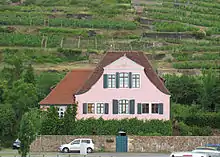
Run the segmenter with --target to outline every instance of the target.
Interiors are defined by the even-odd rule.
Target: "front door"
[[[80,150],[80,140],[75,140],[71,143],[70,150],[71,151],[76,151]]]

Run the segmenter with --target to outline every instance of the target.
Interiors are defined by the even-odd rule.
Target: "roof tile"
[[[93,69],[76,69],[78,70],[73,70],[66,75],[49,94],[47,97],[42,100],[39,104],[43,105],[46,104],[73,104],[73,96],[76,92],[85,82],[88,78],[91,73],[92,73]]]

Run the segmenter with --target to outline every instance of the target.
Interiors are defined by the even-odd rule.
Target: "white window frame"
[[[132,88],[140,88],[140,74],[132,73],[132,79],[131,77],[132,81]]]
[[[116,75],[114,74],[108,74],[107,76],[108,82],[107,80],[108,84],[108,88],[115,88],[116,86]]]
[[[129,100],[125,99],[122,99],[118,101],[118,114],[129,114]],[[123,109],[125,109],[125,113],[123,113]]]
[[[96,103],[96,107],[95,111],[96,109],[96,114],[104,114],[105,112],[105,103]],[[101,112],[102,110],[104,112]],[[101,111],[99,112],[97,111]],[[100,106],[99,107],[99,105],[100,105]],[[100,110],[98,110],[98,109],[99,109]]]
[[[129,73],[127,72],[120,72],[119,75],[119,88],[129,88]]]
[[[61,118],[63,118],[65,114],[66,108],[65,106],[57,106],[58,117]]]

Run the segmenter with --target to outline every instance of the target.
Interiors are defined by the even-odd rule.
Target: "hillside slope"
[[[207,0],[203,1],[199,0],[131,0],[133,1],[125,0],[96,0],[92,1],[86,0],[67,0],[63,1],[57,0],[26,0],[19,3],[14,0],[14,3],[1,2],[0,11],[0,47],[2,63],[0,67],[4,66],[3,60],[5,54],[23,52],[28,59],[33,63],[36,70],[43,71],[53,70],[62,71],[67,71],[74,68],[89,67],[94,67],[101,57],[107,51],[144,51],[160,74],[171,73],[200,74],[202,69],[214,68],[219,71],[220,67],[220,0]]]

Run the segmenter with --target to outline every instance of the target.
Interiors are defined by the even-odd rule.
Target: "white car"
[[[86,149],[87,147],[87,153],[92,153],[94,149],[94,143],[92,139],[80,138],[81,139],[76,139],[71,142],[67,144],[64,144],[59,147],[59,151],[66,153],[70,152],[71,151],[80,151],[80,147],[82,143],[86,143],[87,144]]]
[[[220,151],[213,147],[197,147],[196,149],[190,152],[175,152],[170,155],[170,157],[220,157]]]

